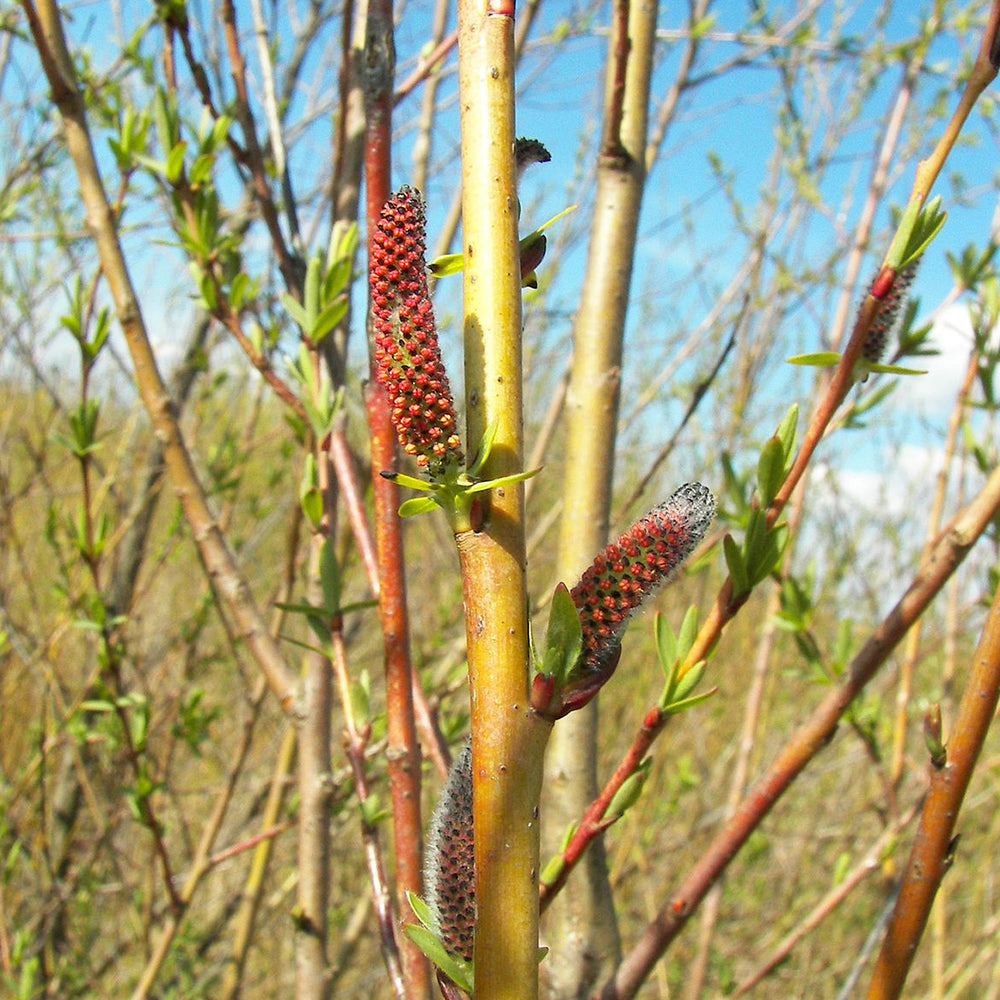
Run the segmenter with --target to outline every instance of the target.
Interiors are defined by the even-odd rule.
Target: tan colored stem
[[[648,106],[657,9],[655,2],[616,2],[608,45],[601,147],[598,158],[596,194],[586,268],[574,332],[574,353],[564,409],[566,436],[557,576],[570,587],[607,540],[612,489],[624,336],[640,207],[644,188]],[[546,979],[557,996],[577,996],[619,960],[620,946],[602,839],[593,840],[579,873],[553,900],[546,918],[546,938],[553,946],[546,967]],[[555,730],[546,765],[545,829],[547,834],[546,854],[557,851],[562,832],[583,814],[597,794],[596,755],[598,705],[594,703],[564,719]]]

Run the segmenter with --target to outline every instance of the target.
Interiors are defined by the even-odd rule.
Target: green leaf
[[[841,355],[836,352],[815,352],[785,358],[787,362],[792,364],[822,367],[828,367],[835,366],[840,360]]]
[[[651,758],[645,758],[636,770],[625,780],[614,794],[602,816],[602,821],[617,820],[638,801],[651,767]]]
[[[679,648],[680,644],[678,638],[662,613],[657,612],[654,618],[654,634],[659,662],[665,676],[669,677],[681,655]]]
[[[388,812],[382,805],[380,798],[377,793],[371,793],[363,800],[359,802],[359,806],[363,822],[370,828],[374,828],[383,820],[388,816]]]
[[[535,476],[541,471],[541,467],[532,470],[513,474],[495,479],[479,481],[466,488],[464,492],[471,494],[482,492],[496,488],[500,488],[520,482],[524,481]]]
[[[661,706],[665,709],[669,709],[671,705],[677,704],[687,698],[701,680],[706,666],[706,660],[700,660],[681,676],[676,679],[671,693],[670,704]]]
[[[474,972],[472,964],[448,953],[438,936],[425,927],[414,924],[406,924],[403,929],[430,961],[470,996],[474,995]]]
[[[303,512],[314,527],[318,527],[322,520],[323,512],[323,497],[318,485],[318,471],[315,456],[310,453],[306,455],[300,487],[299,497]]]
[[[544,231],[544,230],[564,216],[575,210],[577,206],[575,204],[568,206],[541,225],[520,239],[519,244],[520,249],[524,249],[532,245],[535,241]]]
[[[919,370],[891,364],[872,363],[865,366],[869,371],[875,372],[905,375],[924,375],[928,373],[927,370]]]
[[[280,298],[285,309],[293,320],[305,332],[308,327],[308,318],[305,309],[288,292],[282,292]]]
[[[475,478],[488,460],[498,430],[499,422],[495,419],[486,428],[479,443],[474,460],[467,470],[469,478]]]
[[[691,648],[698,633],[698,608],[692,604],[687,610],[677,637],[677,648],[679,657],[686,657]]]
[[[340,568],[332,538],[328,536],[323,541],[320,554],[320,576],[325,608],[328,615],[332,616],[342,612],[340,604],[342,589],[342,578]]]
[[[434,276],[438,278],[460,272],[464,267],[464,255],[461,253],[454,253],[440,256],[431,261],[428,267],[428,271]]]
[[[399,472],[381,472],[382,477],[401,486],[425,492],[432,492],[437,490],[437,485],[424,480],[418,479]]]
[[[555,679],[557,690],[567,682],[578,660],[582,647],[582,631],[578,611],[565,584],[560,582],[557,586],[553,595],[541,669],[541,673]]]
[[[440,507],[438,500],[434,497],[415,497],[407,500],[402,503],[398,510],[399,517],[410,517],[432,511]]]
[[[304,289],[303,302],[307,319],[305,330],[306,334],[312,337],[312,328],[320,309],[319,294],[321,262],[319,256],[313,256],[308,263]]]
[[[739,546],[728,532],[723,538],[723,549],[728,571],[732,581],[733,597],[740,597],[750,590],[749,580],[746,567]]]
[[[796,430],[798,410],[798,404],[793,404],[787,412],[775,432],[775,436],[781,441],[787,465],[792,457],[796,440]]]
[[[718,686],[713,687],[703,692],[685,699],[673,701],[662,710],[669,715],[675,715],[687,710],[700,704],[712,697],[718,692]]]
[[[167,181],[172,184],[177,184],[183,171],[184,165],[184,158],[186,147],[186,143],[182,141],[176,144],[171,150],[167,157],[164,167],[164,171]]]
[[[757,465],[757,482],[758,496],[762,507],[769,507],[777,493],[784,479],[785,471],[785,453],[780,439],[776,435],[767,441],[761,450]]]
[[[557,853],[548,861],[544,867],[540,880],[541,884],[550,885],[554,883],[565,867],[565,853],[573,837],[577,831],[579,824],[575,821],[568,824],[563,833]]]
[[[410,890],[406,890],[406,897],[415,915],[422,925],[429,930],[433,930],[434,926],[434,922],[429,908],[425,901],[417,894]]]
[[[348,306],[348,301],[346,297],[336,299],[324,308],[316,318],[310,336],[314,343],[322,340],[337,325],[347,312]]]

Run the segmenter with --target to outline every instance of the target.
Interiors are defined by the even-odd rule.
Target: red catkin
[[[424,206],[418,191],[404,186],[385,203],[377,224],[369,269],[370,298],[374,330],[374,349],[379,383],[385,388],[392,410],[392,421],[404,451],[414,457],[418,466],[426,469],[432,477],[441,477],[449,466],[460,466],[464,460],[453,398],[442,361],[431,301],[429,296],[425,262],[426,229]]]
[[[629,617],[645,599],[666,582],[704,536],[715,514],[715,501],[710,491],[700,483],[685,485],[635,523],[614,542],[609,544],[585,572],[570,594],[580,616],[583,640],[580,668],[583,673],[602,670],[618,647]]]

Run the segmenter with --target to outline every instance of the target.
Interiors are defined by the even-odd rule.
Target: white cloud
[[[927,375],[900,377],[900,382],[891,398],[893,407],[915,412],[924,416],[943,415],[951,412],[968,366],[972,335],[968,307],[957,302],[949,306],[936,318],[930,334],[932,345],[940,354],[923,358],[909,359],[903,363],[910,367],[926,369]]]

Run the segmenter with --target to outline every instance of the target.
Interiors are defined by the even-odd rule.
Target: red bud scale
[[[888,292],[884,296],[874,321],[868,331],[862,351],[862,358],[870,364],[880,363],[899,314],[900,307],[905,300],[906,294],[913,281],[921,258],[916,257],[897,273]],[[871,290],[874,294],[874,282]]]

